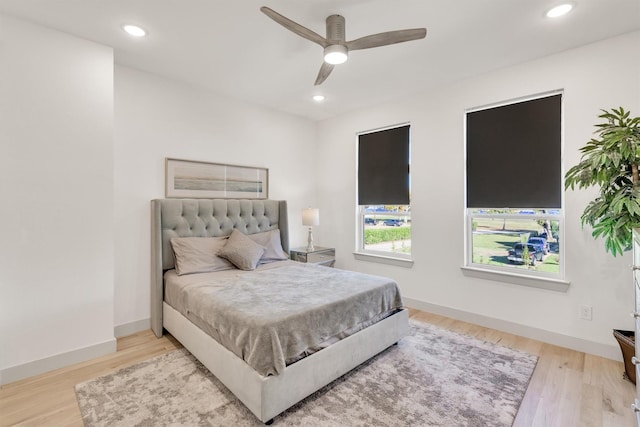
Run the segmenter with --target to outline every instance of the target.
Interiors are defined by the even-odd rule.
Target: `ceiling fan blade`
[[[335,65],[329,64],[323,61],[323,63],[321,67],[316,80],[314,84],[316,86],[321,84],[325,81],[332,71]]]
[[[259,9],[269,17],[287,29],[304,38],[318,44],[324,48],[328,46],[329,42],[323,37],[311,30],[289,19],[267,7],[265,5]]]
[[[349,50],[356,50],[365,49],[393,44],[420,39],[425,38],[427,32],[426,28],[420,28],[416,29],[412,29],[392,31],[370,35],[347,42],[346,45]]]

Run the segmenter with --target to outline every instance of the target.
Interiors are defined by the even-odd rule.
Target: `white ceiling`
[[[424,91],[447,83],[544,56],[613,36],[640,29],[640,0],[572,0],[576,8],[568,15],[553,21],[544,17],[544,12],[560,0],[271,0],[0,0],[0,13],[12,15],[113,47],[117,63],[176,79],[228,96],[317,120],[323,119],[358,108],[379,103],[413,92]],[[325,83],[315,88],[313,84],[322,61],[322,48],[286,30],[258,10],[263,4],[321,35],[325,35],[325,18],[334,13],[346,17],[347,40],[375,33],[406,28],[427,27],[426,39],[366,50],[352,52],[348,62],[336,67]],[[145,28],[150,35],[142,39],[133,39],[120,29],[123,23],[135,23]],[[327,99],[320,105],[310,98],[318,92]]]

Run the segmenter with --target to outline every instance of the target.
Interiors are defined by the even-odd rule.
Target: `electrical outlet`
[[[580,319],[592,321],[592,306],[584,305],[580,305]]]

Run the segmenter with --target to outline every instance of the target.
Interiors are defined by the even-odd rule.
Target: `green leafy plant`
[[[565,189],[584,188],[592,186],[600,186],[599,196],[588,204],[581,217],[582,225],[588,224],[593,228],[592,235],[596,238],[601,237],[605,239],[605,247],[614,257],[631,248],[633,228],[640,226],[640,181],[638,167],[640,160],[640,117],[630,117],[630,113],[621,107],[617,109],[605,110],[599,117],[605,121],[595,126],[597,138],[593,138],[580,150],[582,154],[580,162],[568,170],[565,176]]]
[[[365,244],[369,245],[374,244],[398,240],[411,239],[411,227],[392,227],[394,228],[365,229]]]

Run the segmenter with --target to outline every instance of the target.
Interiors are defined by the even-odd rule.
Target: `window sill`
[[[410,259],[393,257],[359,252],[354,252],[353,255],[356,260],[371,262],[398,266],[408,268],[412,268],[414,261]]]
[[[465,276],[507,283],[538,288],[560,292],[567,292],[570,282],[568,281],[546,277],[534,276],[530,276],[505,272],[494,271],[478,268],[465,266],[460,268]]]

